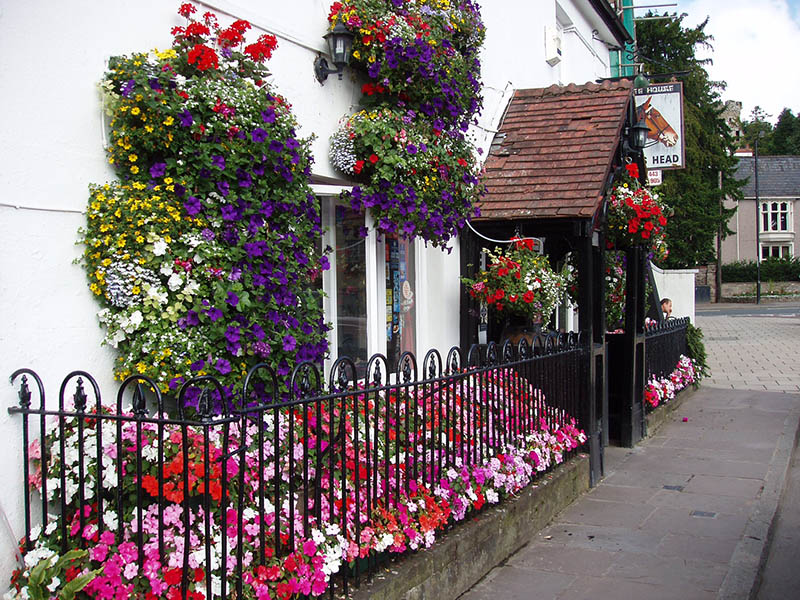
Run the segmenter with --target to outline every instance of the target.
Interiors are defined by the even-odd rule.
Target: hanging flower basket
[[[666,258],[667,252],[664,229],[671,211],[656,192],[640,184],[632,177],[626,176],[613,188],[608,199],[607,228],[606,236],[609,246],[618,249],[636,245],[644,245],[654,251],[658,258]]]
[[[273,36],[263,35],[251,44],[244,40],[250,24],[239,19],[223,29],[210,11],[196,18],[194,5],[182,4],[179,11],[187,25],[173,28],[174,44],[167,50],[112,58],[101,86],[110,120],[109,160],[119,179],[92,187],[82,241],[85,246],[84,261],[91,289],[103,307],[98,316],[107,333],[104,341],[118,350],[116,377],[141,374],[176,387],[190,377],[207,374],[220,378],[229,394],[251,366],[265,361],[283,376],[297,360],[321,360],[328,348],[318,289],[308,284],[329,264],[318,250],[321,231],[318,205],[309,185],[311,159],[308,141],[296,137],[296,123],[287,101],[264,82],[268,74],[264,63],[277,44]]]
[[[482,105],[479,54],[485,32],[477,5],[471,1],[427,0],[353,0],[333,3],[328,17],[330,29],[342,22],[355,35],[352,54],[354,67],[370,80],[362,86],[362,110],[343,120],[340,130],[331,138],[331,162],[336,169],[360,182],[353,190],[342,195],[354,210],[370,210],[380,233],[396,233],[406,238],[420,237],[436,246],[444,246],[465,224],[466,220],[478,214],[476,204],[483,192],[475,150],[465,133]]]
[[[494,311],[498,317],[519,317],[529,322],[548,326],[554,311],[564,298],[566,287],[563,276],[552,269],[547,257],[534,251],[532,240],[517,240],[504,250],[496,248],[494,252],[488,251],[489,263],[486,269],[478,273],[475,279],[462,278],[462,282],[466,284],[471,296],[486,302],[490,309]]]

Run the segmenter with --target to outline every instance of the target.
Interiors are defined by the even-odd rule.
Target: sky
[[[783,108],[789,107],[796,116],[800,111],[800,0],[677,0],[678,6],[658,10],[688,14],[683,21],[685,27],[693,27],[709,17],[705,31],[713,36],[713,51],[709,54],[698,50],[698,57],[710,56],[714,64],[706,67],[712,80],[724,80],[728,87],[720,93],[723,100],[737,100],[743,103],[741,118],[749,120],[753,108],[757,105],[771,115],[770,121],[774,123]],[[671,0],[655,2],[636,0],[633,5],[664,4]],[[638,16],[646,11],[636,11]]]

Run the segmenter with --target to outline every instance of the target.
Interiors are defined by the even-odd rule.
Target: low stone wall
[[[580,454],[524,490],[518,497],[484,510],[476,517],[458,524],[443,536],[429,549],[399,557],[381,569],[371,582],[365,582],[348,596],[354,600],[422,600],[426,599],[453,600],[468,590],[491,570],[527,543],[563,509],[589,489],[589,455]]]
[[[722,295],[723,301],[736,301],[737,298],[746,297],[745,294],[750,295],[755,295],[756,291],[756,282],[732,282],[722,284]],[[774,282],[762,281],[761,286],[761,292],[762,296],[768,296],[774,294],[781,294],[782,295],[787,293],[800,295],[800,281],[794,281]]]

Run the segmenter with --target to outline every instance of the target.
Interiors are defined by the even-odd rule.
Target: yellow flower
[[[148,133],[152,133],[154,130],[153,126],[151,125],[147,125],[146,124],[145,129]]]
[[[361,56],[359,51],[357,50],[355,51],[353,51],[352,54],[353,58],[358,59],[360,59]]]
[[[141,112],[140,111],[139,107],[133,107],[131,110],[131,114],[136,115],[137,115]]]
[[[174,180],[170,177],[166,177],[164,180],[164,184],[171,184],[173,181]]]
[[[137,295],[141,292],[141,288],[138,286],[134,286],[131,291],[134,295]]]
[[[174,123],[174,119],[172,116],[168,116],[163,122],[164,125],[166,126],[170,126]]]
[[[139,172],[139,168],[135,165],[130,168],[132,169],[130,169],[133,174],[137,174]]]
[[[128,155],[128,160],[131,162],[135,162],[138,160],[138,156],[135,154],[133,153]]]
[[[138,372],[138,373],[142,374],[146,371],[147,367],[143,362],[140,362],[135,365],[135,367]]]

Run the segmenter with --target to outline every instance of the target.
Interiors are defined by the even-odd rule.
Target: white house
[[[7,376],[20,367],[32,367],[45,381],[49,404],[56,401],[61,378],[76,368],[92,372],[108,397],[116,392],[112,374],[114,352],[100,343],[104,335],[97,322],[98,305],[88,288],[85,273],[74,261],[81,255],[76,233],[84,225],[89,185],[115,178],[105,156],[106,126],[98,85],[112,56],[170,46],[170,28],[183,23],[175,4],[161,0],[82,2],[9,2],[0,7],[0,53],[7,58],[0,66],[0,91],[4,128],[0,177],[0,373]],[[351,258],[360,268],[346,272],[335,267],[325,274],[326,316],[333,325],[330,347],[371,353],[413,349],[420,355],[433,347],[445,350],[459,343],[459,248],[454,242],[450,254],[415,241],[400,252],[371,232]],[[513,90],[592,81],[610,76],[610,49],[624,42],[624,29],[606,0],[480,0],[487,35],[482,56],[484,108],[473,134],[476,146],[487,151]],[[342,80],[330,76],[322,86],[313,75],[314,58],[327,52],[322,35],[326,33],[330,0],[297,0],[292,3],[213,0],[197,3],[201,10],[215,11],[222,20],[240,18],[277,37],[278,47],[269,63],[274,85],[292,104],[303,136],[314,136],[314,190],[322,203],[327,242],[340,249],[349,243],[336,219],[336,198],[350,183],[333,169],[328,159],[328,141],[342,117],[351,114],[359,103],[362,90],[348,71]],[[0,435],[4,457],[0,474],[7,490],[0,500],[1,580],[6,582],[15,562],[13,550],[22,534],[23,494],[20,418],[0,412]],[[389,337],[395,305],[386,298],[392,286],[391,273],[404,260],[404,338]],[[7,385],[3,395],[6,408],[16,402],[14,389]],[[370,215],[364,215],[364,225],[370,228]]]

